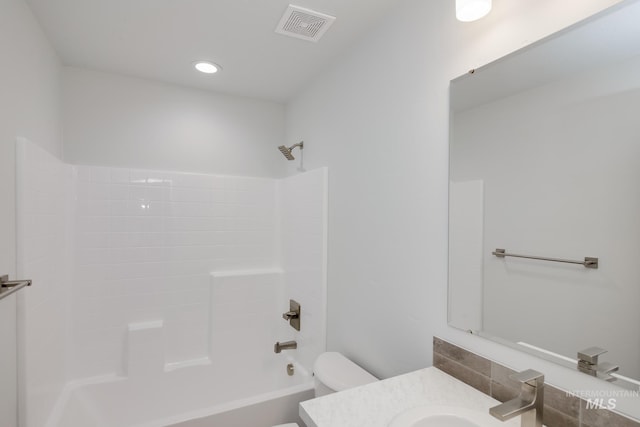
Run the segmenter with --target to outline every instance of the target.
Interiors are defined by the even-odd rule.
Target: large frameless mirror
[[[608,351],[598,356],[597,363],[583,363],[584,372],[638,390],[640,377],[640,24],[640,1],[627,1],[553,36],[452,81],[451,90],[449,324],[575,368],[586,355]]]

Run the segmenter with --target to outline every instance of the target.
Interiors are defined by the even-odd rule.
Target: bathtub
[[[166,355],[181,345],[169,332],[170,325],[162,318],[130,323],[124,328],[122,338],[122,361],[116,374],[72,381],[65,388],[46,427],[267,427],[288,422],[300,421],[297,414],[299,402],[313,397],[313,383],[307,358],[309,350],[314,348],[312,340],[302,333],[298,333],[282,320],[282,271],[277,269],[211,273],[207,323],[192,323],[182,333],[193,333],[200,325],[205,333],[206,351],[198,358],[172,360]],[[275,354],[273,348],[274,342],[294,339],[300,342],[300,349]],[[289,375],[288,364],[293,364],[293,375]],[[312,321],[307,321],[307,329],[311,330]]]
[[[278,357],[277,369],[253,371],[240,367],[217,366],[193,366],[167,372],[163,375],[147,378],[108,377],[91,379],[68,384],[64,391],[47,427],[236,427],[267,427],[288,422],[297,422],[304,426],[298,416],[298,403],[313,398],[313,382],[311,377],[288,356]],[[287,363],[293,363],[297,372],[291,377],[286,372]]]

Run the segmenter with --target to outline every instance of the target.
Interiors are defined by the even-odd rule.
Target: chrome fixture
[[[291,326],[298,331],[300,331],[300,323],[301,307],[299,303],[295,301],[290,299],[289,304],[290,307],[288,312],[284,312],[282,316],[284,320],[288,321]]]
[[[286,350],[295,349],[297,348],[297,342],[295,341],[286,341],[288,342],[279,343],[281,342],[276,342],[274,346],[274,352],[277,353],[281,353],[282,350]]]
[[[286,369],[288,376],[293,376],[295,372],[294,366],[293,363],[288,363]]]
[[[505,249],[496,249],[492,254],[499,258],[510,257],[514,257],[547,261],[565,263],[578,264],[582,265],[586,268],[598,269],[598,258],[592,257],[585,257],[583,261],[568,260],[564,259],[522,255],[507,253]]]
[[[521,383],[521,391],[519,396],[513,399],[489,409],[490,414],[501,421],[506,421],[521,414],[521,427],[542,427],[544,396],[544,374],[530,369],[522,372],[510,375],[511,378]]]
[[[578,352],[578,370],[584,373],[604,379],[607,381],[614,381],[616,378],[608,374],[619,371],[619,366],[613,364],[608,362],[604,362],[598,363],[599,356],[607,352],[607,350],[597,347],[591,347]]]
[[[33,281],[29,280],[23,280],[9,281],[8,275],[0,275],[0,300],[10,295],[27,286],[31,286]]]
[[[287,147],[283,145],[278,147],[278,148],[285,157],[289,160],[293,160],[295,159],[293,155],[292,154],[292,150],[297,147],[300,147],[300,150],[302,150],[304,146],[304,142],[302,141],[298,143],[291,146],[287,148]]]

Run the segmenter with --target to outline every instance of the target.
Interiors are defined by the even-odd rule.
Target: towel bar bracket
[[[0,275],[0,300],[10,295],[27,286],[31,286],[33,281],[29,280],[23,280],[9,281],[8,275]]]

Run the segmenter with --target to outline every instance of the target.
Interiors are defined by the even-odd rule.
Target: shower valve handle
[[[300,325],[301,307],[299,303],[294,300],[289,300],[289,311],[282,314],[282,317],[285,321],[289,322],[290,326],[300,332]]]
[[[287,320],[295,319],[299,318],[299,313],[295,311],[289,311],[287,312],[282,314],[283,319],[289,321]]]

